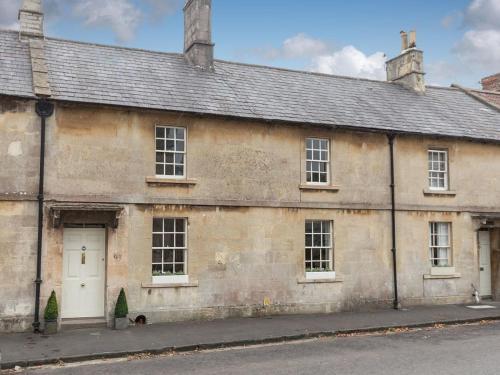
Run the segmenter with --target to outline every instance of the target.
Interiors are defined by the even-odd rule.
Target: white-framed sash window
[[[428,149],[428,174],[429,190],[448,190],[448,150]]]
[[[312,138],[306,138],[306,183],[311,184],[328,184],[330,181],[330,143],[328,139]]]
[[[186,178],[186,129],[182,127],[162,126],[157,125],[155,128],[155,142],[156,162],[155,166],[156,170],[156,177],[165,178]]]
[[[429,235],[430,258],[432,267],[451,267],[451,223],[445,222],[429,222],[430,237]]]
[[[153,282],[163,283],[164,282],[187,282],[187,257],[188,253],[187,240],[187,219],[183,218],[153,218],[153,225],[152,254],[152,270]]]

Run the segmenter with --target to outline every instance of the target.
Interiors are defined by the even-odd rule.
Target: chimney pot
[[[187,0],[184,9],[184,54],[187,60],[192,65],[207,70],[213,70],[213,53],[214,45],[211,39],[211,0]]]
[[[415,30],[411,30],[409,36],[409,48],[416,48],[416,32]]]
[[[408,40],[407,33],[405,31],[401,31],[400,33],[401,39],[401,50],[402,52],[408,49]]]

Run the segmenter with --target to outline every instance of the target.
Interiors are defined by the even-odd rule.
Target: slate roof
[[[46,55],[53,98],[57,100],[157,109],[275,121],[377,130],[391,130],[401,132],[500,141],[500,113],[457,89],[428,87],[425,95],[419,95],[396,84],[386,82],[310,73],[221,61],[215,61],[215,72],[202,71],[187,64],[182,55],[84,43],[46,38]],[[18,39],[17,33],[4,31],[0,33],[0,95],[33,96],[29,63],[29,51]]]

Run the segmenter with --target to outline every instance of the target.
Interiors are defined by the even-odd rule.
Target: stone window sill
[[[180,179],[164,178],[152,176],[148,176],[150,177],[146,177],[146,183],[152,185],[174,186],[190,186],[195,185],[197,184],[197,180],[193,179]]]
[[[424,188],[423,193],[425,196],[445,196],[452,197],[456,196],[456,191],[452,190],[438,190],[425,189]]]
[[[457,274],[450,274],[444,275],[446,274],[440,275],[435,275],[427,274],[423,275],[423,278],[426,279],[456,279],[461,277],[461,274],[455,273]]]
[[[189,283],[182,283],[178,284],[170,283],[165,284],[155,283],[143,283],[141,284],[141,288],[146,289],[158,289],[179,288],[188,288],[199,287],[198,282],[191,282]]]
[[[300,278],[297,280],[297,284],[313,284],[332,283],[340,283],[344,281],[342,277],[338,276],[334,277],[336,278],[330,279],[312,279]]]
[[[323,191],[338,192],[340,189],[340,187],[336,185],[330,185],[310,184],[300,184],[299,187],[300,190],[309,191]]]

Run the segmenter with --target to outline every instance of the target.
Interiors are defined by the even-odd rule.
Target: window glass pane
[[[318,235],[314,235],[313,238],[313,246],[318,246],[316,247],[322,246],[321,241],[321,236],[319,233]]]
[[[321,233],[322,223],[321,221],[314,221],[313,224],[313,232],[316,233]]]
[[[182,140],[184,139],[185,129],[181,128],[177,128],[179,129],[176,129],[176,138]]]
[[[152,259],[153,263],[161,263],[162,261],[162,250],[153,250],[153,257]]]
[[[164,231],[167,232],[174,232],[174,225],[175,219],[165,219],[164,224]]]
[[[153,234],[153,247],[161,247],[163,246],[162,242],[162,234]]]
[[[185,220],[183,219],[176,219],[176,232],[184,232],[185,224],[184,226]]]
[[[165,148],[165,141],[160,139],[156,140],[156,150],[159,151],[163,151]]]
[[[156,175],[164,175],[165,173],[164,165],[162,164],[156,164],[156,169],[155,167],[156,173]]]
[[[152,268],[153,275],[157,275],[162,273],[162,264],[154,264],[153,263]]]
[[[174,174],[174,166],[172,165],[165,165],[165,175],[169,176],[173,176]]]
[[[155,218],[153,220],[153,232],[162,232],[163,228],[163,219]]]
[[[174,154],[172,153],[165,153],[165,162],[168,163],[174,163]]]
[[[307,139],[306,140],[306,148],[311,149],[313,148],[313,140],[309,138]]]
[[[173,275],[174,273],[174,268],[173,264],[165,264],[163,268],[164,269],[164,273],[169,275]]]
[[[305,253],[306,255],[305,257],[306,261],[311,261],[312,259],[312,253],[311,249],[306,249]]]
[[[165,233],[167,234],[164,234],[164,247],[175,247],[174,238],[174,234],[169,233]]]
[[[328,234],[323,234],[322,241],[322,246],[330,246],[330,235]]]
[[[175,137],[175,129],[173,128],[167,128],[167,138],[172,139],[176,138]]]
[[[175,273],[178,274],[184,273],[184,264],[182,263],[176,263],[175,266]]]
[[[185,151],[185,142],[181,142],[177,141],[176,144],[176,151],[183,152]]]
[[[173,262],[174,260],[174,250],[164,250],[164,262]]]
[[[183,164],[184,162],[184,155],[182,154],[177,154],[179,153],[175,154],[175,163],[178,164]]]
[[[175,253],[175,261],[178,262],[184,262],[184,250],[176,250]]]
[[[184,173],[184,169],[183,165],[176,165],[175,168],[175,175],[178,176],[183,176]]]
[[[159,138],[164,138],[165,134],[165,128],[163,127],[156,127],[156,137]]]
[[[170,151],[174,151],[175,149],[175,141],[171,140],[167,140],[166,143],[166,150]]]
[[[156,152],[156,162],[160,162],[163,163],[164,161],[164,153],[162,152]]]
[[[306,221],[305,226],[305,232],[308,233],[312,233],[312,222],[308,221]]]
[[[305,240],[305,244],[307,248],[308,247],[312,246],[312,235],[306,234]]]
[[[176,234],[175,237],[175,247],[184,247],[184,234]]]

